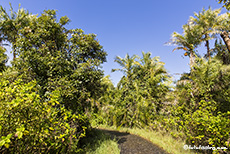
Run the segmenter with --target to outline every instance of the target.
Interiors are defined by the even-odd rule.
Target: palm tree
[[[194,64],[195,56],[196,56],[195,49],[201,44],[202,30],[198,25],[190,24],[185,24],[187,25],[183,25],[183,34],[178,34],[180,33],[175,32],[172,34],[172,38],[169,44],[177,45],[179,47],[174,48],[173,51],[178,50],[184,50],[185,52],[184,56],[189,56],[190,58],[190,68],[191,66],[191,69]]]
[[[116,106],[117,110],[120,120],[119,125],[133,126],[134,124],[133,118],[135,114],[134,114],[136,109],[135,92],[135,85],[134,81],[135,79],[135,75],[134,71],[137,63],[139,63],[136,60],[137,56],[135,55],[134,55],[130,57],[129,54],[126,54],[125,58],[122,58],[118,56],[116,56],[115,61],[116,62],[123,68],[119,69],[112,69],[112,72],[119,71],[123,72],[125,74],[124,75],[119,82],[117,86],[117,89],[120,95],[118,96],[119,98],[118,102],[116,102]]]
[[[163,68],[164,64],[164,63],[159,61],[159,57],[157,57],[151,58],[151,53],[149,52],[146,53],[142,52],[142,57],[140,61],[141,61],[140,65],[146,74],[147,72],[152,75],[149,76],[155,76],[159,74],[162,74],[167,73],[164,67]]]
[[[223,40],[226,46],[229,53],[230,55],[230,39],[229,34],[230,26],[229,21],[230,23],[230,13],[225,13],[221,15],[220,15],[218,19],[218,30],[221,32],[219,32],[221,37]]]
[[[137,67],[138,80],[140,81],[140,87],[142,90],[143,91],[148,91],[146,92],[144,97],[152,101],[148,102],[155,106],[156,111],[158,112],[160,109],[165,95],[168,90],[168,87],[166,83],[168,81],[169,77],[165,68],[164,67],[164,63],[159,61],[159,57],[155,57],[151,58],[151,53],[149,52],[146,53],[142,52],[142,58],[140,59],[140,63],[139,67]]]
[[[134,73],[133,71],[136,64],[138,64],[138,63],[135,59],[139,57],[135,55],[134,55],[130,57],[129,54],[126,54],[125,58],[121,58],[120,56],[116,56],[116,57],[114,61],[118,63],[122,68],[120,69],[112,69],[112,72],[119,71],[123,72],[124,73],[124,77],[127,78],[128,82],[131,83],[134,78]]]
[[[160,62],[158,57],[151,58],[151,53],[149,52],[146,53],[142,52],[142,59],[135,55],[131,56],[130,57],[127,53],[124,59],[118,56],[115,58],[115,62],[116,62],[123,68],[119,69],[114,69],[111,71],[120,71],[124,73],[124,75],[121,79],[116,88],[119,98],[114,98],[113,103],[114,101],[115,110],[118,115],[119,122],[116,124],[123,125],[132,127],[134,126],[141,127],[150,123],[154,118],[160,109],[162,105],[162,101],[168,89],[166,85],[162,82],[168,78],[165,68],[164,70],[164,63]],[[140,59],[137,61],[136,59]]]
[[[15,45],[16,41],[16,37],[18,34],[19,30],[25,28],[28,24],[30,20],[33,15],[29,14],[25,9],[21,8],[20,9],[20,4],[19,7],[18,12],[14,12],[12,7],[10,3],[10,14],[9,16],[5,9],[1,6],[0,7],[0,30],[1,34],[4,39],[4,41],[10,41],[8,42],[12,43],[13,49],[13,59],[17,58],[16,57]]]
[[[159,57],[155,57],[151,58],[151,53],[149,52],[146,53],[142,52],[142,58],[140,59],[140,63],[137,63],[138,67],[135,67],[136,80],[140,80],[142,83],[143,87],[151,88],[149,89],[149,93],[151,91],[157,90],[150,86],[157,86],[158,83],[165,81],[168,76],[166,69],[164,67],[164,63],[159,61]]]
[[[207,49],[207,55],[206,55],[210,61],[211,56],[210,51],[210,49],[209,40],[213,39],[216,35],[218,33],[217,29],[218,25],[218,17],[221,11],[221,7],[220,9],[213,10],[210,8],[207,10],[203,9],[202,12],[196,13],[194,13],[195,17],[190,17],[190,24],[195,24],[199,26],[202,31],[202,35],[201,41],[204,41]]]
[[[230,8],[230,0],[218,0],[218,3],[223,3],[225,5],[223,5],[228,11]]]

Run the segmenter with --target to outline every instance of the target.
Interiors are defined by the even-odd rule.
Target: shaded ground
[[[132,134],[115,131],[103,129],[98,129],[100,130],[104,133],[110,135],[112,139],[116,138],[118,141],[119,147],[121,150],[121,154],[168,154],[168,153],[156,145],[155,145],[149,141],[143,138]]]

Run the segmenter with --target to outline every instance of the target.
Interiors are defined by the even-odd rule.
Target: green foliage
[[[213,50],[213,53],[216,54],[215,57],[220,60],[223,61],[223,64],[230,64],[230,55],[226,47],[227,46],[223,44],[221,40],[216,40],[215,42],[215,46]]]
[[[113,69],[113,71],[121,71],[125,74],[121,79],[116,88],[109,88],[105,89],[105,94],[98,100],[101,104],[100,105],[98,114],[96,116],[99,123],[105,123],[109,125],[114,125],[118,127],[122,126],[131,127],[144,127],[149,125],[157,116],[162,108],[164,99],[164,95],[168,92],[169,88],[167,84],[169,78],[166,71],[164,67],[164,63],[160,62],[158,57],[151,58],[151,53],[146,53],[142,52],[143,56],[139,61],[135,60],[139,57],[135,55],[131,56],[127,54],[125,58],[116,57],[115,61],[123,68],[121,69]],[[107,82],[108,86],[110,85],[110,82]]]
[[[198,13],[194,13],[194,17],[191,16],[188,21],[187,24],[183,25],[183,33],[181,34],[175,32],[172,34],[172,38],[169,44],[177,45],[179,47],[177,47],[172,51],[177,50],[183,50],[185,51],[184,56],[189,56],[190,58],[190,66],[194,65],[195,61],[195,58],[200,57],[201,57],[197,49],[200,45],[204,44],[207,50],[207,55],[206,53],[204,57],[209,59],[217,54],[221,55],[223,57],[221,58],[226,64],[226,58],[228,58],[228,53],[226,56],[225,52],[229,49],[227,47],[226,49],[227,44],[225,46],[225,48],[220,44],[216,41],[215,45],[212,50],[210,40],[214,39],[218,40],[218,36],[221,36],[223,32],[227,33],[229,30],[229,13],[225,13],[221,14],[220,15],[221,9],[212,10],[210,7],[208,10],[203,9],[202,11]],[[225,43],[227,43],[226,40],[222,37]],[[221,46],[221,51],[220,49]],[[225,50],[224,52],[222,51]]]
[[[217,28],[219,24],[218,22],[219,20],[219,15],[221,11],[221,9],[212,10],[210,7],[208,10],[203,9],[202,12],[196,13],[194,13],[195,17],[190,17],[189,21],[191,25],[192,24],[196,25],[199,27],[199,31],[201,31],[201,36],[200,41],[205,42],[205,45],[207,49],[207,54],[204,56],[209,59],[211,58],[211,53],[210,44],[209,40],[216,38],[217,33]]]
[[[221,9],[215,10],[208,9],[194,14],[196,17],[190,17],[189,22],[183,26],[183,34],[174,32],[170,43],[178,46],[174,50],[182,49],[190,58],[191,71],[183,75],[177,83],[174,91],[170,91],[170,77],[164,67],[164,63],[159,61],[158,57],[151,58],[151,53],[143,53],[141,58],[135,55],[131,56],[127,54],[124,59],[118,56],[114,60],[122,67],[111,71],[120,71],[125,73],[115,88],[108,76],[103,78],[103,72],[100,68],[101,64],[106,61],[106,53],[94,34],[86,34],[80,29],[68,29],[64,27],[71,21],[65,16],[58,19],[55,10],[46,10],[40,16],[33,15],[21,8],[15,13],[11,6],[10,15],[1,6],[0,11],[0,44],[4,41],[12,44],[14,58],[11,67],[6,67],[7,58],[4,47],[0,46],[0,153],[74,153],[80,151],[78,145],[79,139],[86,135],[86,131],[89,127],[88,118],[93,122],[111,125],[121,128],[121,126],[142,128],[148,126],[154,128],[162,126],[175,137],[185,137],[188,144],[203,145],[208,145],[216,147],[229,147],[230,137],[230,83],[229,48],[226,42],[229,38],[222,38],[226,44],[216,41],[213,50],[209,46],[209,40],[213,39],[223,32],[227,33],[230,29],[229,25],[230,13],[219,15]],[[208,61],[199,57],[197,49],[202,42],[206,44]],[[218,1],[225,3],[228,7],[228,1]],[[182,133],[174,133],[175,130]]]
[[[186,24],[184,25],[183,26],[183,34],[178,34],[180,33],[175,32],[172,34],[172,38],[169,44],[177,45],[179,47],[177,47],[172,51],[179,50],[183,50],[185,51],[184,56],[189,56],[190,60],[190,65],[192,68],[192,64],[193,66],[195,60],[194,60],[196,56],[195,49],[201,44],[201,40],[202,34],[201,27],[197,25],[194,25]]]
[[[6,69],[6,65],[5,65],[7,61],[7,55],[5,53],[6,50],[4,50],[6,49],[1,46],[0,47],[0,72],[4,71]]]
[[[89,104],[84,104],[89,97],[96,97],[100,88],[100,81],[104,73],[100,69],[101,64],[106,61],[106,53],[96,39],[96,34],[86,34],[80,29],[66,29],[64,26],[69,23],[69,18],[65,16],[58,20],[56,16],[56,11],[52,10],[47,10],[42,13],[41,16],[32,15],[23,9],[19,9],[17,13],[12,11],[12,17],[9,16],[3,8],[1,8],[1,17],[0,28],[6,40],[12,43],[14,52],[17,57],[14,58],[13,65],[22,77],[24,81],[31,81],[35,78],[40,87],[39,91],[42,98],[45,99],[47,94],[56,89],[62,91],[60,99],[60,103],[65,104],[65,107],[74,111],[83,112],[88,105]],[[15,33],[9,30],[8,28],[15,29]]]
[[[220,9],[212,10],[210,8],[207,10],[202,9],[202,12],[194,13],[195,17],[191,17],[187,24],[183,26],[183,35],[176,33],[173,34],[173,38],[171,43],[178,45],[177,49],[182,49],[186,51],[185,56],[190,54],[190,65],[191,63],[191,53],[202,42],[204,42],[207,49],[207,53],[204,57],[210,59],[207,61],[203,58],[196,57],[193,62],[190,72],[182,75],[181,79],[177,82],[176,89],[171,95],[175,97],[174,101],[171,101],[166,109],[169,112],[164,114],[170,118],[160,117],[162,118],[159,122],[160,129],[164,125],[167,131],[174,131],[183,132],[186,136],[186,140],[190,145],[195,144],[196,146],[203,145],[209,145],[215,147],[225,147],[229,149],[230,133],[229,125],[230,127],[230,85],[229,78],[230,80],[229,51],[228,37],[229,25],[229,13],[220,14]],[[213,39],[217,37],[213,49],[210,48],[209,40]],[[183,134],[171,133],[175,137],[183,137]],[[219,33],[225,44],[218,40],[218,35]],[[218,152],[223,153],[223,150],[216,150],[207,152]],[[225,3],[228,9],[228,1],[218,1]]]
[[[164,119],[166,128],[184,132],[186,136],[186,139],[189,144],[193,144],[197,146],[202,145],[209,145],[215,147],[224,147],[229,148],[230,128],[229,129],[230,121],[230,109],[229,105],[230,101],[230,85],[229,81],[230,75],[229,71],[230,67],[228,65],[224,65],[218,60],[213,59],[208,61],[201,59],[197,59],[197,63],[194,68],[187,77],[182,80],[178,81],[177,88],[175,92],[176,96],[176,104],[171,107],[170,115],[168,119]]]
[[[230,8],[230,1],[228,0],[215,0],[219,2],[217,3],[223,3],[224,5],[223,6],[227,9],[229,10]]]
[[[96,34],[85,34],[83,30],[79,29],[66,29],[65,27],[69,22],[69,18],[65,16],[58,19],[54,10],[46,10],[40,16],[30,14],[22,8],[15,13],[11,6],[10,15],[1,7],[0,10],[0,25],[1,41],[6,41],[12,44],[14,58],[12,62],[12,67],[7,68],[1,75],[0,88],[0,118],[1,126],[0,133],[0,151],[4,153],[13,153],[17,152],[22,153],[74,153],[79,150],[77,146],[79,139],[85,135],[86,131],[89,127],[88,118],[85,114],[86,110],[90,104],[86,100],[90,98],[96,98],[100,91],[101,80],[103,76],[103,72],[100,68],[101,64],[106,61],[106,53],[96,38]]]
[[[12,7],[10,3],[10,14],[7,13],[5,9],[1,6],[0,7],[0,25],[1,41],[9,41],[10,43],[14,42],[15,43],[16,41],[16,35],[20,34],[17,32],[25,27],[26,27],[33,16],[34,15],[29,14],[28,11],[27,11],[19,6],[19,8],[17,12],[14,12]],[[16,52],[14,51],[13,51],[13,57],[15,60],[16,56]],[[13,44],[13,49],[17,48],[16,47],[15,44]]]
[[[60,91],[56,90],[51,93],[46,101],[42,101],[40,96],[36,93],[37,89],[35,80],[28,83],[24,83],[21,79],[17,79],[15,82],[11,83],[7,80],[1,79],[0,84],[0,122],[1,126],[0,131],[0,149],[1,153],[52,153],[50,152],[61,153],[65,152],[69,153],[77,150],[77,144],[79,139],[85,135],[85,131],[87,127],[87,118],[81,115],[73,114],[67,110],[57,101],[60,96]]]
[[[107,134],[105,134],[102,130],[96,129],[92,129],[87,135],[87,136],[82,139],[81,138],[80,145],[82,145],[82,152],[81,150],[80,154],[104,154],[108,153],[115,154],[120,154],[120,150],[118,147],[118,141],[114,138],[115,139],[111,139],[111,136]]]

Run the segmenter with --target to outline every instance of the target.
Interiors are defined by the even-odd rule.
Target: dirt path
[[[110,135],[112,139],[116,138],[118,141],[119,147],[121,150],[121,154],[168,154],[168,153],[156,145],[155,145],[149,141],[143,138],[132,134],[115,131],[103,129],[98,129],[100,130],[106,134]]]

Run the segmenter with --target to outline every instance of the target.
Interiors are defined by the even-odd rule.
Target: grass
[[[146,129],[142,129],[132,128],[134,129],[126,128],[120,128],[119,131],[124,132],[128,132],[142,137],[148,140],[157,145],[169,153],[174,154],[195,154],[195,151],[185,150],[184,151],[183,146],[187,143],[181,139],[177,139],[173,138],[170,134],[166,134],[162,132],[158,131],[151,131]],[[97,127],[101,128],[113,130],[117,130],[116,127],[112,127],[104,125],[100,125]]]
[[[78,153],[83,154],[107,154],[108,152],[112,154],[120,154],[120,150],[118,147],[118,145],[116,140],[112,140],[108,135],[106,135],[99,130],[93,129],[89,132],[86,138],[82,139],[80,142],[81,148],[82,148],[81,152]]]

